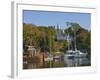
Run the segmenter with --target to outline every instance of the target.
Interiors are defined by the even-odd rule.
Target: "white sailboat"
[[[82,52],[79,50],[77,50],[76,43],[76,33],[73,29],[73,26],[72,29],[74,33],[74,50],[70,49],[69,45],[71,45],[68,43],[72,41],[68,38],[70,38],[70,35],[68,34],[69,37],[67,37],[68,46],[68,50],[66,50],[66,52],[64,54],[64,61],[66,65],[67,63],[67,66],[76,66],[80,63],[76,63],[80,61],[78,61],[74,62],[76,61],[74,60],[78,60],[82,58],[87,58],[85,57],[89,54],[86,52]],[[78,59],[76,59],[76,58],[77,58]]]

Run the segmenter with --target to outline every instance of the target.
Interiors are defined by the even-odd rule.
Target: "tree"
[[[67,22],[67,24],[68,28],[66,30],[65,28],[65,33],[68,34],[73,37],[76,36],[76,45],[77,49],[82,50],[83,49],[87,51],[88,48],[89,50],[91,45],[90,41],[91,43],[90,35],[91,35],[89,31],[83,28],[77,23]],[[72,40],[73,45],[74,47],[75,43],[74,40],[75,42],[75,39]],[[75,33],[74,34],[74,32],[75,32]]]

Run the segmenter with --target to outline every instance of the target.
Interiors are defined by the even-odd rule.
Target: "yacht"
[[[68,45],[68,49],[65,53],[65,57],[74,57],[75,58],[86,57],[88,53],[87,52],[83,52],[79,50],[77,50],[76,43],[76,32],[74,28],[72,26],[71,28],[74,34],[73,40],[74,40],[74,50],[70,50]],[[67,40],[69,46],[69,41],[73,41],[70,39],[71,36],[68,34],[69,37],[67,37]],[[67,25],[68,25],[68,24],[67,23]]]
[[[86,57],[88,53],[84,53],[78,50],[73,51],[75,50],[67,50],[64,55],[64,57],[65,57],[69,58],[67,57],[72,58],[79,58]]]

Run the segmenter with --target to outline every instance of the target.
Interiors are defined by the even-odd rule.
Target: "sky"
[[[57,24],[63,29],[64,29],[68,26],[66,26],[66,22],[72,22],[80,24],[80,26],[86,29],[90,30],[91,24],[91,14],[89,13],[82,13],[68,12],[59,12],[45,11],[41,11],[27,10],[23,10],[23,22],[25,23],[34,24],[38,26],[57,26]]]

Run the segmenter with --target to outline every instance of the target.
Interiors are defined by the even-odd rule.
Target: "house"
[[[56,38],[58,40],[71,40],[71,37],[67,34],[65,34],[64,30],[60,28],[60,25],[57,25]]]

